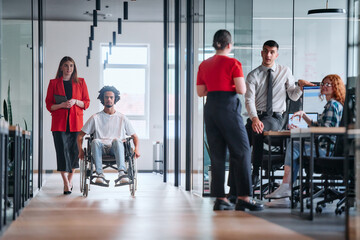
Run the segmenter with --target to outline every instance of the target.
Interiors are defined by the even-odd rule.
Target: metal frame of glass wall
[[[194,9],[194,0],[164,0],[164,130],[164,182],[168,182],[168,171],[171,165],[174,167],[174,186],[181,186],[181,161],[182,155],[181,151],[182,147],[181,124],[181,110],[182,104],[181,93],[185,92],[186,97],[185,101],[186,105],[186,110],[185,125],[186,127],[185,134],[185,190],[191,191],[191,182],[193,151],[192,153],[193,143],[193,135],[192,137],[193,126],[192,122],[193,118],[193,84],[194,80],[193,75],[194,70],[193,61],[193,49],[194,43],[193,39]],[[185,80],[186,78],[185,90],[181,86],[182,57],[181,40],[182,34],[186,34],[185,73],[186,71]],[[174,84],[174,129],[169,129],[169,123],[170,116],[169,107],[169,88]],[[181,18],[182,8],[186,4],[186,32],[182,32],[181,25],[183,22]],[[174,65],[173,69],[174,75],[174,81],[170,83],[169,71],[170,65]],[[174,137],[173,146],[170,146],[169,139],[172,134]],[[174,158],[172,163],[169,155],[172,154],[171,147],[173,147]],[[170,16],[173,12],[173,18]],[[169,40],[173,37],[173,41]],[[173,31],[170,30],[173,26]],[[171,130],[175,132],[170,132]]]

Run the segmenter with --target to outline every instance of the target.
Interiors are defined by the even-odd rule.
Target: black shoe
[[[221,210],[219,211],[226,210],[234,210],[234,204],[233,204],[229,202],[224,201],[220,199],[216,199],[214,203],[215,203],[213,209],[214,211]]]
[[[237,203],[235,207],[235,210],[241,211],[245,211],[245,208],[249,209],[251,211],[259,211],[263,210],[264,207],[263,204],[257,202],[253,200],[250,200],[250,202],[247,202],[243,200],[239,199],[238,198]]]
[[[229,194],[227,197],[227,199],[231,202],[229,203],[236,204],[237,196],[231,195]]]
[[[253,188],[254,188],[260,185],[260,182],[259,175],[257,175],[253,173],[252,176],[252,184]]]

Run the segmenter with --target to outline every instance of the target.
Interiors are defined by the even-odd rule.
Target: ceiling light
[[[328,8],[328,0],[326,0],[326,8],[320,9],[312,9],[308,11],[308,15],[313,14],[345,14],[346,12],[346,10],[342,8]]]

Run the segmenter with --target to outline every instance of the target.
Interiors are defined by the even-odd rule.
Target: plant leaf
[[[8,113],[6,100],[4,100],[3,103],[3,110],[4,118],[7,122],[8,120]]]
[[[27,123],[25,119],[22,120],[24,120],[25,128],[26,132],[28,130],[27,125]]]
[[[12,125],[13,125],[12,111],[10,97],[10,81],[9,79],[8,92],[8,98],[7,96],[8,100],[7,98],[8,108],[8,112],[9,116],[8,114],[9,120],[9,124]]]

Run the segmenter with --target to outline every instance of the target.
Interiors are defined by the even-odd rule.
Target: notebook
[[[290,118],[294,115],[291,112],[288,116],[288,123],[289,125],[293,124],[298,127],[301,128],[307,128],[308,126],[308,125],[303,118],[300,121],[298,117],[296,117],[293,119]],[[318,113],[314,112],[310,112],[312,113],[306,113],[306,114],[312,121],[316,122],[318,119]]]
[[[54,94],[54,96],[56,104],[61,104],[59,103],[66,102],[67,101],[67,97],[65,96]]]

